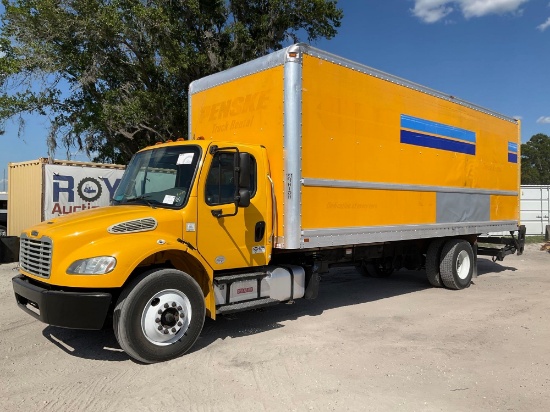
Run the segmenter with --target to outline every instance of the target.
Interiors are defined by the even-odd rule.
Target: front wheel
[[[186,273],[173,269],[155,269],[142,274],[132,281],[123,291],[116,305],[113,318],[113,324],[115,335],[122,349],[131,357],[144,363],[152,363],[166,361],[181,356],[191,348],[201,332],[205,316],[205,306],[203,292],[195,280]]]

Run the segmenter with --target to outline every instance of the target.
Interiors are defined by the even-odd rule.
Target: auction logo
[[[80,198],[85,201],[90,202],[96,201],[101,197],[102,191],[102,187],[100,183],[97,179],[90,177],[86,177],[80,181],[77,187],[77,192]]]

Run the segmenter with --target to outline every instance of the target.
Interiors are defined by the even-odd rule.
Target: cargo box
[[[303,44],[298,44],[234,68],[193,82],[190,87],[190,139],[201,138],[263,145],[267,148],[276,196],[277,248],[297,249],[517,230],[519,217],[519,163],[520,129],[519,121],[467,102]]]

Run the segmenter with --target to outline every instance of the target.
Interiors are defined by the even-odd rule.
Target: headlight
[[[67,274],[105,274],[111,272],[115,268],[116,264],[116,260],[114,257],[106,256],[100,256],[102,257],[97,257],[79,260],[72,263],[67,270]]]

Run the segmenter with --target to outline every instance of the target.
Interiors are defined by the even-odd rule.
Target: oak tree
[[[550,137],[547,135],[539,133],[540,134],[533,135],[528,142],[521,145],[521,183],[527,185],[550,185]]]
[[[335,36],[343,15],[335,0],[1,0],[5,11],[0,16],[0,132],[6,121],[19,121],[22,127],[27,114],[47,116],[50,122],[48,142],[51,153],[59,146],[68,148],[75,147],[86,150],[95,161],[125,163],[136,150],[156,141],[187,136],[187,102],[188,86],[191,81],[247,61],[301,40],[311,41]]]

